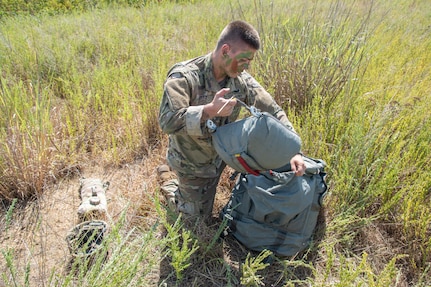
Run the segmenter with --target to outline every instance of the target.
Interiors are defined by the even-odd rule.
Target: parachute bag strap
[[[220,238],[224,238],[231,234],[235,231],[235,221],[238,215],[238,214],[235,210],[238,206],[239,205],[232,206],[232,200],[230,200],[223,209],[219,212],[220,217],[223,221],[221,226],[222,230],[220,234]]]
[[[231,214],[232,212],[232,210],[231,209],[229,214],[229,210],[225,213],[223,215],[221,219],[223,220],[222,227],[222,231],[220,235],[220,238],[224,239],[226,237],[232,232],[231,226],[232,226],[234,219]]]
[[[257,175],[261,174],[257,171],[252,169],[241,156],[240,154],[235,154],[235,157],[238,161],[244,168],[247,172],[255,176],[259,176]]]

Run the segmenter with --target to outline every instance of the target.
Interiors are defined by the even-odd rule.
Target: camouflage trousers
[[[220,179],[221,171],[218,176],[213,178],[203,178],[177,173],[177,179],[170,179],[162,183],[161,189],[167,199],[169,208],[187,215],[205,217],[210,217],[212,212],[217,186]]]

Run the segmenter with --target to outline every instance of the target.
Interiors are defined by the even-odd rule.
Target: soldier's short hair
[[[250,24],[244,21],[240,20],[235,21],[231,22],[224,28],[219,37],[217,44],[217,49],[221,48],[222,44],[232,44],[240,39],[242,41],[257,51],[260,47],[260,38],[258,33],[256,29]]]

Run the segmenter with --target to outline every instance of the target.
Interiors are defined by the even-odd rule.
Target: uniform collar
[[[216,80],[214,76],[213,69],[212,53],[210,53],[205,56],[205,67],[204,72],[205,86],[206,90],[214,92],[218,92],[222,88],[218,82]],[[228,77],[225,87],[234,90],[236,89],[235,84],[235,82],[233,78]]]

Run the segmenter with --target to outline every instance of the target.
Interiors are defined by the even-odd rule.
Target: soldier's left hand
[[[305,164],[303,158],[301,154],[296,154],[290,161],[290,163],[292,171],[294,171],[296,176],[300,176],[304,175],[305,171]]]

